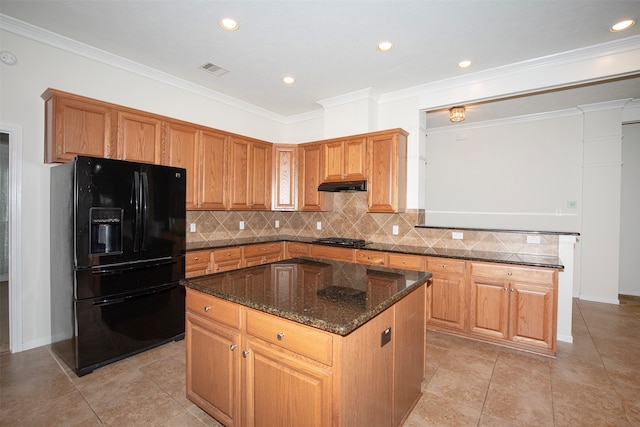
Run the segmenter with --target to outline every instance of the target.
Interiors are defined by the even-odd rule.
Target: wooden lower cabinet
[[[465,261],[441,258],[430,257],[426,259],[426,270],[432,273],[431,284],[428,288],[428,294],[427,321],[430,325],[437,325],[462,331],[465,329],[467,308],[465,269]]]
[[[422,285],[407,296],[347,336],[340,336],[228,302],[192,289],[187,289],[187,397],[226,426],[398,426],[404,421],[422,394],[420,385],[424,377],[425,345],[424,320],[426,287]],[[392,337],[389,343],[381,346],[381,334],[388,329]]]
[[[556,354],[557,271],[551,269],[516,267],[485,263],[470,263],[470,307],[469,330],[471,334],[509,342],[518,347],[525,348],[538,348],[543,353]]]

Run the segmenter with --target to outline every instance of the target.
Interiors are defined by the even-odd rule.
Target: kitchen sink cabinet
[[[470,266],[470,316],[469,333],[509,342],[518,347],[527,348],[537,348],[555,355],[556,345],[557,275],[557,271],[551,269],[518,267],[495,264],[472,262]]]
[[[359,136],[351,139],[342,140],[331,140],[323,143],[323,182],[350,181],[361,180],[365,179],[366,171],[366,137]]]
[[[367,170],[366,174],[368,183],[367,200],[368,212],[378,212],[393,213],[404,212],[406,205],[406,193],[407,133],[400,129],[373,134],[367,138]]]
[[[431,284],[428,288],[427,323],[431,325],[440,326],[460,331],[464,331],[466,327],[466,313],[468,313],[466,292],[467,286],[465,278],[465,261],[444,258],[426,257],[426,270],[432,273]]]
[[[269,210],[271,206],[271,187],[272,167],[271,144],[264,142],[242,137],[234,136],[230,139],[229,158],[229,163],[232,167],[230,178],[229,194],[230,200],[228,208],[232,210]]]
[[[288,144],[286,145],[273,145],[273,175],[272,179],[273,185],[273,191],[272,210],[287,211],[295,211],[297,208],[298,193],[297,189],[298,183],[298,172],[297,157],[298,149],[296,145]]]
[[[298,210],[303,211],[331,211],[333,203],[333,194],[318,191],[318,186],[322,183],[323,165],[323,150],[322,143],[306,143],[299,145],[298,150],[299,157],[298,176]]]

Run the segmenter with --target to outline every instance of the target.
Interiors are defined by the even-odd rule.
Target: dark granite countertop
[[[448,258],[473,261],[495,262],[515,265],[565,269],[558,257],[520,254],[463,250],[435,248],[378,243],[368,243],[364,249],[370,250]],[[221,240],[209,242],[196,242],[187,244],[187,251],[206,249],[213,249],[223,247],[280,241],[288,241],[308,243],[312,243],[316,238],[310,238],[291,236],[265,236],[252,238]]]
[[[431,273],[368,266],[354,263],[304,258],[296,258],[289,260],[205,276],[182,280],[183,286],[261,311],[342,336],[347,335],[395,303],[431,278]]]

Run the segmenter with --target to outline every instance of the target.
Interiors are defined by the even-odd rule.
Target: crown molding
[[[364,89],[344,94],[334,97],[324,99],[316,101],[316,103],[320,104],[324,109],[353,102],[364,100],[368,100],[378,104],[380,95],[374,88],[370,87]]]
[[[0,13],[0,28],[23,37],[93,60],[151,79],[164,84],[178,88],[239,109],[284,124],[291,119],[281,115],[221,93],[187,81],[155,69],[66,37]]]
[[[462,76],[445,79],[392,92],[383,93],[380,97],[380,103],[386,103],[411,98],[427,99],[435,94],[464,90],[465,94],[469,92],[469,88],[488,85],[487,83],[504,81],[508,79],[516,78],[533,73],[538,73],[560,67],[583,64],[589,61],[596,61],[609,56],[640,52],[640,35],[573,50],[531,59],[486,70],[476,72]],[[489,98],[475,98],[452,100],[453,104],[441,105],[435,105],[429,108],[443,108],[459,102],[464,102],[495,99],[506,96],[514,96],[532,92],[534,90],[553,89],[572,84],[593,82],[613,77],[611,74],[597,78],[586,79],[532,89],[526,89],[496,94]],[[637,74],[637,69],[623,75],[630,75]],[[622,77],[622,74],[615,77]]]

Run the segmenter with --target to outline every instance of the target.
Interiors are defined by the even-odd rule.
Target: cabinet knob
[[[211,308],[211,306],[204,306],[204,310],[205,312],[209,312]]]
[[[507,272],[507,275],[510,276],[512,275],[512,272],[508,271],[510,272]]]
[[[198,261],[200,259],[197,257],[198,256],[194,257],[194,261]]]
[[[249,351],[248,350],[244,350],[242,353],[242,356],[245,358],[247,358],[249,354]]]
[[[279,333],[277,333],[277,339],[280,341],[284,338],[285,334],[281,332]]]
[[[507,289],[509,288],[505,287],[503,289],[505,292],[509,290]]]
[[[511,288],[511,292],[515,292],[515,289],[513,288]]]
[[[446,269],[447,267],[447,265],[442,265],[442,269]]]
[[[231,344],[230,346],[230,350],[233,351],[236,349],[237,345],[235,344]]]

